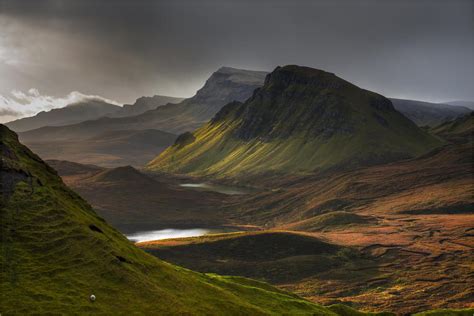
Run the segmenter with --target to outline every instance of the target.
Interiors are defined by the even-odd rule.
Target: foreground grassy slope
[[[311,68],[293,66],[277,67],[277,69],[267,76],[264,86],[256,90],[253,96],[244,103],[233,102],[227,105],[207,124],[186,137],[180,137],[177,142],[148,164],[148,168],[155,171],[232,177],[265,173],[303,173],[341,167],[348,168],[390,161],[417,156],[426,152],[440,144],[439,140],[422,131],[412,122],[395,110],[389,100],[379,95],[359,88],[329,73]]]
[[[222,315],[297,314],[337,315],[328,309],[318,306],[259,282],[237,277],[226,277],[196,273],[161,261],[141,251],[95,214],[88,204],[65,186],[55,172],[38,157],[19,143],[15,134],[0,124],[1,175],[2,193],[1,207],[0,298],[0,312],[5,315],[34,313],[101,314],[218,314]],[[98,299],[92,303],[88,299],[92,293]]]

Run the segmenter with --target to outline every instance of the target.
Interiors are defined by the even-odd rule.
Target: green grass
[[[23,180],[17,182],[12,195],[1,200],[0,299],[0,311],[3,315],[20,314],[96,314],[215,315],[338,315],[328,309],[304,300],[292,294],[277,289],[267,284],[243,278],[197,273],[162,261],[138,249],[122,235],[94,213],[90,206],[76,194],[65,186],[55,172],[25,147],[18,143],[16,135],[0,125],[2,161],[2,189],[9,189],[8,179],[23,174]],[[92,293],[98,298],[94,303],[88,300]]]

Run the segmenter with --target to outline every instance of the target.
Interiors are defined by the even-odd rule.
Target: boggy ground
[[[381,218],[380,224],[331,229],[323,232],[306,232],[268,231],[225,234],[192,238],[158,241],[139,244],[142,248],[163,259],[198,271],[241,275],[268,281],[282,288],[296,293],[314,302],[329,304],[341,302],[369,311],[391,311],[401,314],[413,313],[435,308],[474,308],[474,271],[472,259],[474,255],[474,214],[457,215],[399,215],[394,215]]]

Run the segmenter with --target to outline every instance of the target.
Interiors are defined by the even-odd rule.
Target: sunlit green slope
[[[0,124],[1,180],[1,199],[0,310],[1,315],[24,314],[88,314],[129,315],[133,314],[164,315],[174,314],[187,315],[238,315],[289,314],[338,315],[329,309],[305,301],[289,293],[278,290],[266,284],[243,278],[201,274],[160,261],[137,248],[96,214],[86,202],[65,186],[55,172],[38,157],[18,142],[17,135]],[[91,293],[97,297],[95,303],[89,300]]]
[[[349,168],[397,160],[416,156],[426,152],[439,145],[440,141],[420,129],[416,125],[394,109],[390,101],[382,96],[359,88],[330,73],[305,67],[293,66],[277,67],[266,79],[263,87],[255,91],[252,97],[244,103],[233,102],[227,105],[207,124],[193,133],[182,135],[173,146],[169,148],[147,165],[150,170],[200,175],[235,176],[251,175],[268,172],[285,173],[308,172],[333,168]]]

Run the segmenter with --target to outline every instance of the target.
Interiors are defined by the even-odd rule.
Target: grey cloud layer
[[[223,65],[252,69],[271,70],[278,65],[294,63],[316,67],[333,72],[364,87],[391,96],[438,101],[449,99],[474,99],[474,93],[471,88],[474,84],[474,5],[472,1],[281,1],[77,1],[16,1],[0,0],[0,50],[0,92],[5,94],[7,90],[37,88],[51,95],[63,95],[75,89],[88,94],[98,94],[124,102],[131,102],[140,95],[164,94],[180,96],[191,96],[202,84],[212,71]],[[10,80],[3,79],[6,73]]]

